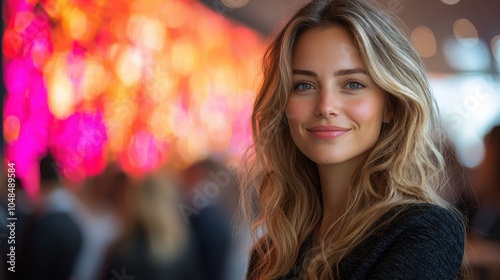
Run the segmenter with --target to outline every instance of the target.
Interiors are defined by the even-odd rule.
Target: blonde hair
[[[138,217],[139,222],[143,227],[147,236],[148,248],[153,259],[159,262],[170,261],[176,257],[181,252],[186,249],[188,238],[188,229],[186,224],[179,213],[177,207],[180,201],[179,193],[171,180],[158,176],[149,175],[145,180],[139,194]]]
[[[322,218],[321,192],[317,165],[298,150],[291,138],[284,112],[291,89],[291,65],[293,48],[300,35],[306,31],[316,27],[341,26],[351,33],[358,46],[361,57],[370,76],[378,86],[387,92],[392,118],[390,123],[384,124],[378,142],[367,152],[366,159],[356,171],[352,179],[345,213],[328,230],[307,267],[307,279],[334,279],[332,269],[337,268],[341,260],[370,233],[376,230],[376,223],[384,214],[398,206],[427,202],[444,207],[451,208],[438,194],[438,188],[443,185],[444,160],[440,152],[439,142],[441,138],[436,109],[423,64],[407,37],[390,17],[374,4],[359,0],[324,0],[313,1],[298,11],[273,40],[263,58],[263,80],[254,103],[252,119],[253,144],[245,156],[245,172],[242,182],[244,211],[246,218],[252,222],[251,230],[256,242],[253,248],[252,269],[249,273],[249,279],[276,279],[284,275],[294,265],[301,246],[317,227]]]

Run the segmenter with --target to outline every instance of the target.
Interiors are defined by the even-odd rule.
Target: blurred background
[[[242,155],[250,144],[249,118],[253,99],[260,77],[259,64],[269,37],[291,13],[308,0],[8,0],[3,2],[2,144],[0,152],[5,167],[1,171],[1,182],[15,172],[17,260],[18,270],[37,267],[36,275],[52,275],[46,279],[56,279],[53,271],[46,271],[51,258],[44,255],[50,242],[67,242],[66,251],[53,254],[67,256],[67,270],[59,269],[61,279],[128,279],[123,275],[133,275],[140,279],[205,279],[243,279],[246,269],[248,240],[244,226],[235,218],[238,196],[236,171]],[[470,245],[467,249],[475,272],[474,279],[500,279],[500,16],[500,2],[496,0],[377,0],[381,5],[401,19],[426,66],[449,140],[449,187],[443,195],[468,216]],[[8,266],[4,259],[7,253],[8,188],[2,183],[0,217],[1,279]],[[31,275],[19,273],[16,279],[30,279]],[[9,172],[8,163],[16,163]]]

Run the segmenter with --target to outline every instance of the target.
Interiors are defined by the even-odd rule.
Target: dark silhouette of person
[[[227,206],[228,202],[222,199],[227,198],[226,193],[231,190],[231,177],[225,167],[216,161],[211,159],[196,162],[183,172],[184,183],[183,187],[184,195],[184,202],[194,208],[197,212],[189,213],[189,222],[199,246],[202,267],[204,272],[204,279],[211,280],[218,280],[223,279],[227,275],[228,263],[228,259],[232,244],[230,217],[227,213],[233,210]],[[219,176],[225,177],[222,180]]]
[[[49,280],[66,280],[71,278],[75,262],[82,245],[82,235],[79,226],[75,217],[76,210],[75,199],[67,189],[63,187],[59,179],[56,162],[50,154],[40,160],[40,180],[41,204],[37,214],[37,218],[33,228],[32,233],[29,239],[29,255],[27,259],[27,269],[26,279]]]

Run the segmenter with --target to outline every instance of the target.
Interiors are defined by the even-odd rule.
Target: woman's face
[[[378,139],[383,121],[388,121],[389,114],[385,114],[385,92],[376,85],[367,72],[355,43],[350,34],[341,27],[334,26],[326,28],[314,28],[304,33],[299,37],[294,49],[292,61],[293,75],[292,79],[293,88],[286,105],[285,110],[292,138],[297,147],[309,158],[319,165],[334,165],[346,163],[358,164],[364,153],[372,147]]]

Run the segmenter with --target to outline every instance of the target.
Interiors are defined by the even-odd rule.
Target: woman
[[[441,185],[444,160],[440,152],[437,118],[424,67],[410,42],[380,8],[366,1],[356,0],[314,0],[296,13],[276,37],[265,54],[263,68],[263,81],[255,101],[252,117],[254,144],[246,161],[247,167],[243,183],[246,214],[253,221],[252,230],[256,240],[252,251],[247,279],[453,279],[461,272],[464,248],[464,226],[452,209],[437,193]]]

